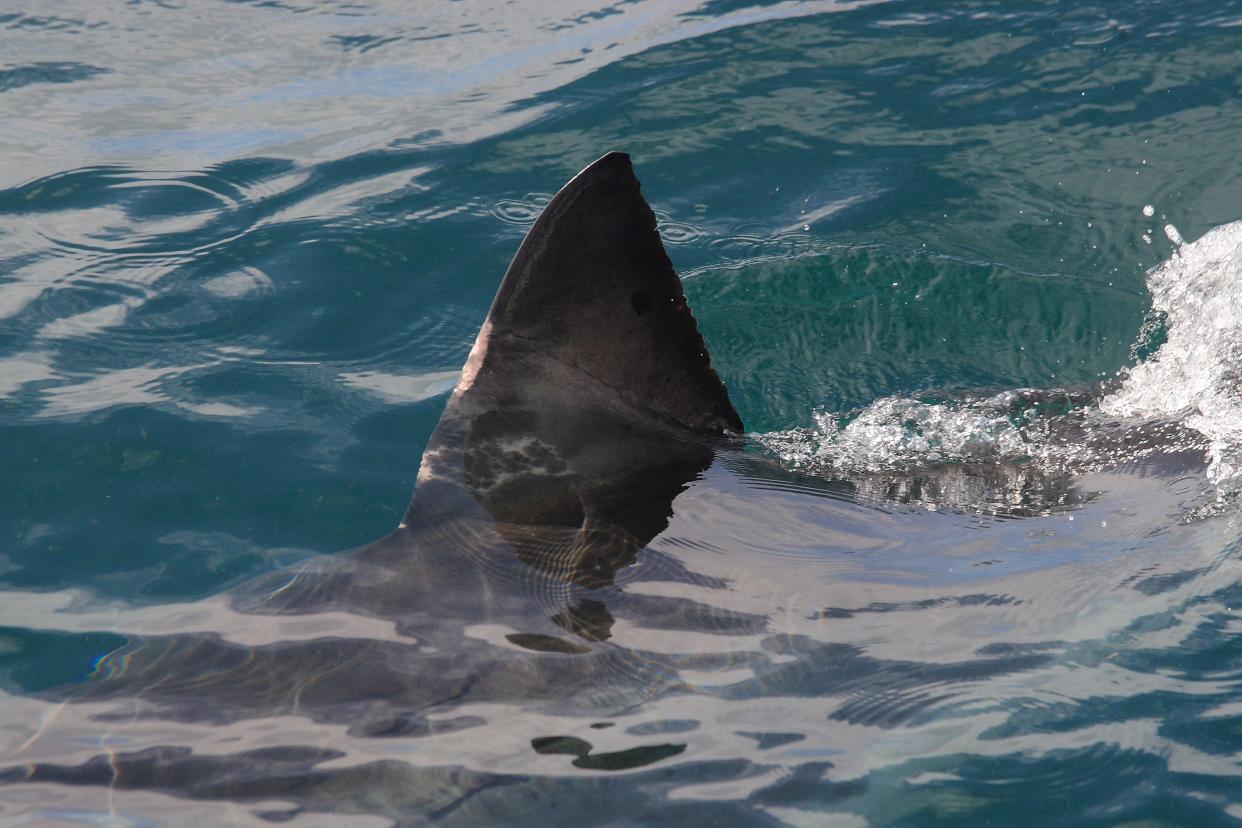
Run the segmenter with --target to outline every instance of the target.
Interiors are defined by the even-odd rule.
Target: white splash
[[[1019,458],[1029,453],[1022,430],[1007,417],[1000,414],[992,400],[981,400],[958,403],[927,403],[905,398],[882,398],[872,403],[851,419],[824,412],[814,412],[815,428],[801,428],[756,436],[760,443],[777,454],[784,462],[794,467],[864,473],[905,468],[918,465],[963,462],[995,461]]]
[[[1100,407],[1104,414],[1127,418],[1176,420],[1202,434],[1209,442],[1209,479],[1220,488],[1238,488],[1242,483],[1242,221],[1215,228],[1193,243],[1182,245],[1168,261],[1149,272],[1148,281],[1154,311],[1164,316],[1167,339],[1156,353],[1124,373],[1121,389],[1101,400]],[[1177,244],[1182,238],[1171,224],[1165,228],[1166,235]]]

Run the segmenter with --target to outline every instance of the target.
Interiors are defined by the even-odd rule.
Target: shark
[[[100,652],[80,677],[50,688],[6,678],[6,706],[17,726],[0,765],[0,791],[56,791],[68,807],[104,790],[142,812],[156,801],[239,804],[258,822],[320,812],[378,815],[398,824],[498,821],[520,802],[547,804],[567,794],[614,809],[661,798],[670,778],[762,790],[776,765],[790,778],[856,775],[911,748],[890,735],[978,698],[1056,674],[1093,642],[1230,578],[1212,522],[1182,524],[1178,543],[1197,552],[1169,561],[1154,534],[1203,472],[1202,448],[1193,444],[1067,475],[969,464],[866,476],[801,474],[755,452],[715,368],[628,156],[614,151],[583,169],[547,204],[513,258],[425,452],[409,506],[395,531],[365,547],[270,573],[217,598],[182,606],[137,610],[56,608],[62,639],[92,635]],[[1006,720],[998,711],[984,722],[924,731],[918,751],[947,756]],[[999,489],[1014,496],[1005,511],[970,511],[961,503]],[[566,823],[600,817],[586,805],[564,811]],[[629,794],[607,785],[604,772],[627,774]],[[1010,395],[996,405],[1030,404]]]

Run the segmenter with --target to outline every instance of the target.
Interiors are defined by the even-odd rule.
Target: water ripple
[[[551,198],[550,194],[528,194],[525,198],[518,200],[503,200],[492,205],[490,212],[492,216],[508,224],[527,226],[533,223]]]
[[[539,814],[582,826],[618,819],[717,824],[1077,824],[1165,819],[1211,825],[1237,816],[1240,691],[1237,499],[1198,508],[1237,469],[1237,10],[1207,2],[1022,7],[912,3],[573,0],[569,5],[322,0],[103,3],[67,0],[54,11],[1,12],[0,448],[11,483],[0,511],[1,813],[14,821],[313,822],[344,812],[356,823],[511,824]],[[360,544],[389,530],[408,498],[419,457],[516,243],[563,180],[608,148],[630,151],[717,366],[748,425],[792,470],[753,446],[721,456],[669,506],[669,526],[605,585],[557,582],[576,552],[566,534],[538,537],[538,561],[461,553],[480,544],[468,520],[432,532],[427,557],[396,555],[354,612],[297,612],[298,601],[340,602],[347,554],[264,575],[292,561]],[[59,682],[106,679],[135,692],[99,702],[44,693]]]

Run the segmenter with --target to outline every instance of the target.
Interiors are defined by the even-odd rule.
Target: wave
[[[1165,234],[1176,247],[1171,257],[1146,274],[1153,309],[1132,350],[1139,362],[1118,372],[1116,379],[1090,387],[1018,390],[947,400],[887,396],[850,412],[814,411],[810,426],[753,435],[756,441],[790,467],[827,476],[895,477],[938,466],[946,476],[950,467],[968,464],[1016,469],[998,485],[1012,494],[1030,489],[1033,479],[1045,481],[1112,467],[1152,455],[1203,453],[1208,484],[1219,494],[1242,489],[1242,221],[1215,228],[1193,243],[1185,244],[1175,226],[1165,225]],[[979,490],[967,488],[948,500],[955,506],[981,506]],[[944,500],[935,498],[928,505],[945,505]]]

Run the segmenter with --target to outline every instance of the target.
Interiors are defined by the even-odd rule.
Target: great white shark
[[[828,480],[796,474],[745,450],[744,426],[715,370],[627,155],[610,152],[579,173],[547,204],[512,261],[424,455],[410,505],[396,530],[359,550],[315,559],[256,579],[222,598],[148,613],[64,612],[56,616],[78,634],[118,629],[123,635],[83,679],[53,688],[9,682],[8,709],[30,720],[7,744],[11,761],[0,765],[0,789],[142,791],[191,800],[287,803],[268,815],[327,810],[379,814],[399,822],[494,818],[503,787],[527,772],[553,779],[560,770],[633,772],[694,756],[699,780],[720,781],[747,774],[737,757],[798,741],[833,758],[816,765],[862,772],[886,750],[873,736],[921,720],[980,686],[1054,673],[1068,652],[1169,604],[1186,584],[1228,579],[1217,557],[1164,561],[1148,536],[1185,498],[1172,481],[1202,477],[1202,451],[1194,445],[1083,474],[1022,480],[1014,507],[998,519],[953,508],[932,513],[900,501],[952,500],[954,486],[995,484],[1013,470],[954,467],[865,480]],[[1217,550],[1208,521],[1184,528],[1180,543]],[[724,734],[697,740],[666,723],[698,718]],[[935,737],[946,751],[979,735],[969,727]],[[773,698],[790,712],[770,715]]]

